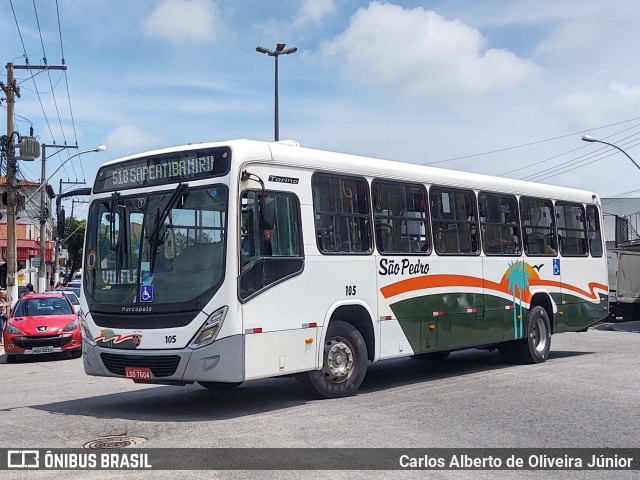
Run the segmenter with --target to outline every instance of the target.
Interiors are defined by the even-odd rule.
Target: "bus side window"
[[[368,254],[372,249],[371,241],[372,229],[368,184],[365,178],[322,173],[315,173],[312,179],[313,202],[316,236],[318,249],[321,253]]]
[[[602,240],[602,235],[600,225],[600,219],[598,207],[594,205],[587,205],[586,209],[587,215],[587,226],[589,249],[592,257],[600,257],[603,255]]]
[[[429,253],[431,249],[431,244],[428,236],[429,228],[427,192],[423,185],[376,179],[372,184],[372,194],[376,200],[374,206],[374,212],[375,234],[378,251],[383,254],[415,254],[424,255]]]

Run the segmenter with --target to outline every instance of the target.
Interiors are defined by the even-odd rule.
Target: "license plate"
[[[44,346],[40,347],[33,347],[32,349],[32,353],[35,354],[40,354],[53,353],[54,351],[54,347],[52,346]]]
[[[136,367],[125,367],[125,377],[130,379],[137,380],[152,380],[152,375],[150,368]]]

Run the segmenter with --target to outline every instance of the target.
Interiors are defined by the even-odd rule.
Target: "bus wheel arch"
[[[554,306],[553,302],[551,298],[548,294],[544,293],[535,293],[532,297],[530,303],[530,311],[534,309],[535,306],[541,306],[545,310],[548,317],[552,335],[555,331],[555,323]]]
[[[339,320],[353,325],[361,334],[365,342],[369,361],[374,361],[375,351],[375,337],[372,319],[369,311],[363,305],[353,304],[341,305],[332,312],[329,322]]]

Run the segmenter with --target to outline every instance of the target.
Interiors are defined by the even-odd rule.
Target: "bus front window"
[[[146,302],[156,304],[174,304],[194,299],[207,292],[213,292],[222,282],[225,258],[224,250],[227,215],[227,188],[223,186],[189,189],[181,184],[176,190],[127,197],[123,195],[96,201],[90,206],[85,253],[85,288],[89,298],[100,304],[128,305]],[[153,291],[153,299],[138,298],[143,285],[149,285],[145,292]]]

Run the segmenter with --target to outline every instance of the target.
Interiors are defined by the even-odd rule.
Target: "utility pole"
[[[16,212],[18,203],[17,184],[17,166],[14,148],[13,136],[15,132],[15,96],[20,97],[20,92],[14,78],[14,69],[33,70],[66,70],[67,66],[53,66],[43,65],[39,66],[21,65],[15,65],[10,62],[6,64],[7,74],[7,85],[2,87],[7,97],[7,134],[8,138],[7,165],[7,291],[13,302],[18,299],[18,288],[16,284],[17,262],[16,219]]]
[[[42,144],[41,181],[40,217],[40,263],[38,271],[38,292],[41,293],[45,292],[47,283],[45,258],[46,246],[46,221],[50,214],[47,214],[47,190],[45,184],[47,180],[46,173],[46,147],[57,148],[59,151],[63,149],[78,149],[78,146],[66,146],[53,144],[53,145]],[[54,269],[57,269],[57,264],[54,264]]]
[[[11,62],[6,65],[7,73],[7,85],[2,87],[6,95],[7,113],[7,150],[6,154],[7,158],[7,288],[9,296],[14,302],[18,296],[18,291],[16,283],[17,258],[17,244],[15,235],[17,182],[16,175],[17,170],[13,138],[15,131],[15,96],[20,97],[20,91],[15,81],[13,72],[15,67]]]
[[[74,210],[75,204],[84,204],[88,203],[88,202],[84,200],[80,200],[72,199],[72,206],[70,218],[74,218]]]

